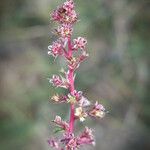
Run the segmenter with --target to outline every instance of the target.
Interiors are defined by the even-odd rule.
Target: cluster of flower
[[[94,117],[103,118],[105,114],[105,109],[102,104],[101,106],[97,101],[94,105],[90,103],[90,102],[87,98],[83,96],[81,91],[78,91],[74,90],[73,93],[70,94],[70,92],[67,96],[65,95],[61,95],[55,94],[51,99],[56,103],[62,103],[62,102],[66,103],[70,103],[75,105],[76,106],[75,111],[75,120],[78,119],[82,122],[84,121],[86,117],[91,116],[89,117]]]
[[[94,138],[92,134],[92,130],[87,127],[85,127],[85,129],[78,137],[74,137],[76,136],[72,133],[67,133],[69,132],[64,133],[63,138],[64,139],[62,139],[58,141],[57,141],[54,139],[52,139],[48,140],[49,145],[54,148],[56,149],[63,150],[75,150],[79,149],[79,147],[83,145],[87,144],[91,143],[89,144],[95,145]],[[65,145],[65,149],[60,147],[60,144],[64,144]],[[57,116],[57,120],[59,118],[60,120],[61,118]]]
[[[56,33],[60,38],[56,41],[51,44],[53,45],[48,46],[49,52],[48,50],[48,55],[51,55],[55,57],[55,58],[58,56],[65,56],[66,59],[69,65],[69,69],[70,68],[74,70],[79,67],[79,66],[82,61],[88,57],[88,53],[86,52],[85,47],[87,43],[87,41],[86,39],[82,37],[78,37],[78,38],[73,40],[73,43],[70,44],[68,48],[69,49],[71,49],[71,51],[76,51],[80,48],[81,52],[80,56],[73,57],[69,51],[68,52],[66,51],[67,47],[67,43],[70,43],[70,39],[73,31],[73,25],[76,21],[77,23],[77,15],[74,9],[74,4],[73,0],[67,0],[64,4],[53,11],[51,15],[52,19],[60,24],[56,30],[55,28]]]
[[[73,24],[77,22],[78,17],[74,9],[75,8],[73,0],[67,0],[67,1],[51,13],[52,20],[56,21],[59,25],[56,32],[59,37],[58,41],[53,42],[52,45],[48,46],[49,52],[48,50],[48,55],[52,55],[55,58],[62,55],[65,59],[68,67],[68,72],[63,71],[64,75],[53,75],[48,81],[55,87],[59,87],[64,88],[69,90],[69,93],[66,95],[62,95],[56,94],[51,97],[52,101],[56,103],[70,103],[70,119],[69,123],[62,120],[60,116],[56,116],[53,122],[57,127],[58,131],[64,131],[62,138],[58,139],[52,138],[48,140],[49,145],[54,148],[58,150],[74,150],[79,149],[82,145],[86,144],[90,144],[94,145],[95,144],[93,135],[92,130],[87,127],[85,129],[79,136],[74,135],[73,131],[74,127],[74,122],[79,119],[82,123],[88,116],[92,117],[103,118],[105,115],[105,109],[102,105],[97,102],[95,104],[91,104],[89,100],[85,97],[84,97],[82,92],[75,90],[74,83],[75,77],[74,72],[79,66],[81,62],[85,60],[89,56],[85,48],[87,43],[86,39],[82,37],[77,38],[72,40],[71,37],[73,30]]]

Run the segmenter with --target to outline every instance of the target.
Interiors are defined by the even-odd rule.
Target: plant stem
[[[70,104],[70,115],[69,128],[69,132],[72,133],[74,129],[74,104]],[[69,75],[68,76],[70,84],[70,92],[71,94],[74,90],[74,70],[73,70],[69,68]],[[72,55],[72,48],[71,43],[71,39],[69,36],[68,41],[68,54],[70,58]]]

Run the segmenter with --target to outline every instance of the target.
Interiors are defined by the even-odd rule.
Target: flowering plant
[[[83,122],[88,116],[92,117],[103,118],[105,114],[105,109],[102,105],[97,102],[95,104],[91,104],[89,100],[85,97],[84,97],[82,92],[75,89],[74,80],[75,82],[75,73],[76,69],[80,66],[81,62],[85,60],[89,55],[86,49],[87,40],[83,37],[79,37],[75,39],[72,39],[73,26],[78,20],[78,16],[75,10],[74,0],[67,0],[64,3],[51,13],[51,17],[53,21],[57,22],[59,25],[57,29],[55,29],[56,33],[59,37],[57,41],[53,42],[52,45],[48,46],[49,52],[48,50],[48,55],[52,55],[55,59],[59,56],[63,57],[66,61],[68,67],[68,71],[63,71],[64,76],[60,75],[53,75],[49,81],[53,86],[67,89],[70,92],[66,95],[60,95],[56,94],[51,97],[52,101],[56,103],[70,103],[70,117],[69,122],[63,121],[60,116],[56,116],[53,122],[58,127],[59,131],[63,131],[63,135],[60,139],[52,138],[48,140],[49,145],[54,148],[58,150],[75,150],[86,144],[95,145],[94,137],[92,133],[92,129],[85,127],[84,131],[79,135],[74,135],[74,124],[76,120]]]

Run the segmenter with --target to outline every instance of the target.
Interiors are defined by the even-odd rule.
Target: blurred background
[[[150,150],[150,87],[149,76],[150,72],[149,68],[150,64],[149,52],[150,44],[150,0],[76,0],[76,9],[80,15],[80,21],[75,25],[74,32],[74,37],[79,36],[87,37],[88,43],[88,49],[90,56],[81,66],[77,72],[76,85],[77,90],[82,90],[89,99],[93,102],[97,100],[103,104],[109,112],[103,120],[89,120],[77,125],[77,132],[80,132],[85,125],[94,128],[96,137],[97,144],[94,148],[90,146],[82,149],[89,150]],[[51,32],[54,28],[55,24],[50,21],[50,13],[58,4],[62,3],[62,0],[1,0],[0,5],[0,150],[50,150],[46,141],[52,135],[53,127],[50,122],[54,117],[57,114],[66,119],[68,118],[68,106],[64,105],[56,105],[51,103],[49,99],[56,91],[48,82],[47,78],[51,76],[53,73],[57,74],[59,69],[64,66],[63,59],[58,59],[54,62],[52,57],[47,57],[47,46],[51,44],[56,38]],[[58,88],[57,92],[67,92]]]

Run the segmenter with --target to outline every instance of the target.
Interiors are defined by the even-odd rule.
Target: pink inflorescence
[[[101,118],[105,117],[105,108],[100,104],[96,100],[95,104],[91,104],[91,102],[84,96],[82,91],[77,91],[74,86],[75,74],[76,69],[81,65],[79,64],[89,56],[86,49],[87,40],[82,37],[78,37],[72,40],[73,26],[78,20],[78,16],[75,10],[74,0],[67,0],[64,3],[51,13],[51,19],[56,22],[60,25],[55,29],[55,31],[59,38],[54,42],[48,46],[48,54],[56,58],[60,56],[64,58],[68,67],[68,71],[62,70],[60,75],[54,75],[48,80],[52,85],[57,88],[64,88],[69,91],[67,95],[59,94],[55,93],[51,98],[52,101],[56,103],[65,103],[70,104],[70,117],[69,121],[63,121],[60,116],[56,116],[52,122],[56,125],[56,132],[63,131],[62,137],[56,138],[50,138],[48,141],[49,145],[55,149],[60,150],[78,150],[81,146],[89,144],[90,145],[95,145],[94,137],[92,133],[92,129],[85,127],[84,131],[78,135],[74,135],[74,123],[78,120],[82,122],[88,117]]]

